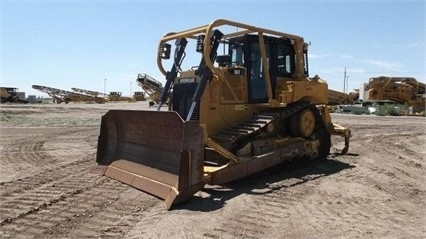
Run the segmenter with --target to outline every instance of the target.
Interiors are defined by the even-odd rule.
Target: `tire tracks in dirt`
[[[412,133],[386,134],[375,135],[367,139],[368,144],[364,144],[364,154],[368,155],[371,160],[361,162],[362,166],[367,169],[357,173],[365,174],[363,178],[369,180],[372,184],[379,178],[384,178],[384,180],[374,184],[378,189],[383,190],[392,195],[399,194],[402,196],[413,194],[413,196],[419,194],[426,196],[425,189],[423,185],[423,180],[419,181],[419,178],[425,178],[424,173],[424,167],[425,163],[422,160],[422,152],[417,152],[406,146],[411,145],[415,142],[420,141],[421,132],[414,132]],[[375,179],[370,176],[375,174]],[[380,147],[386,145],[388,147]]]
[[[405,215],[402,211],[396,211],[392,205],[387,205],[387,197],[370,198],[361,196],[345,195],[345,193],[335,194],[334,191],[319,190],[316,185],[321,183],[314,180],[323,181],[319,178],[308,181],[302,184],[296,183],[292,186],[283,187],[264,194],[255,196],[250,200],[246,200],[235,213],[225,220],[221,225],[205,235],[211,238],[223,238],[223,235],[228,235],[224,238],[278,238],[285,233],[286,237],[308,238],[317,237],[355,237],[370,232],[378,232],[382,230],[401,231],[410,223],[416,223],[412,221],[406,221],[397,217],[389,219],[388,215]],[[324,231],[323,228],[334,228],[333,231]],[[353,225],[349,230],[344,225]],[[269,234],[273,231],[277,234]],[[383,231],[383,236],[387,232]],[[410,235],[409,231],[405,232]]]
[[[0,203],[0,237],[9,237],[13,238],[17,236],[32,237],[46,236],[51,235],[55,237],[77,237],[97,237],[101,235],[113,237],[119,237],[139,220],[138,218],[148,205],[158,202],[154,197],[150,196],[109,178],[89,173],[91,167],[95,165],[93,152],[83,152],[78,158],[69,160],[65,154],[57,156],[49,156],[44,150],[45,143],[69,137],[82,140],[84,145],[89,145],[91,149],[96,146],[95,131],[85,128],[60,130],[41,135],[37,134],[25,139],[17,139],[7,144],[5,157],[1,159],[27,167],[38,167],[38,169],[28,176],[0,183],[0,194],[2,199]],[[120,196],[127,193],[134,193],[133,197],[125,196]],[[69,143],[61,143],[61,147],[68,147]]]
[[[39,172],[54,165],[58,164],[57,160],[46,152],[44,147],[47,142],[55,142],[56,139],[60,137],[66,137],[74,135],[79,136],[87,132],[87,128],[68,129],[54,128],[56,130],[46,129],[46,132],[31,135],[25,138],[19,135],[18,138],[6,143],[2,150],[1,163],[7,166],[12,174],[21,172],[27,175],[35,172]],[[14,178],[11,175],[10,178]],[[3,185],[6,182],[2,182]]]
[[[39,167],[51,163],[52,159],[46,155],[42,149],[44,144],[50,139],[48,138],[53,138],[53,136],[41,136],[37,135],[26,139],[19,138],[21,139],[14,140],[3,149],[2,161],[6,161],[12,164],[16,165],[20,168],[35,166]]]
[[[251,180],[261,185],[265,184],[267,188],[263,188],[259,191],[253,190],[242,199],[238,200],[238,204],[231,202],[228,203],[225,211],[224,220],[211,231],[204,233],[204,236],[211,238],[275,238],[268,233],[274,228],[282,227],[282,225],[290,225],[294,222],[296,223],[301,222],[305,219],[312,218],[311,214],[315,212],[316,208],[307,209],[305,203],[301,208],[300,204],[303,198],[313,194],[316,182],[331,172],[323,171],[317,168],[317,164],[304,168],[300,168],[280,173],[264,174],[263,178]],[[319,233],[322,229],[312,223],[312,228],[314,228],[314,235]],[[292,218],[292,220],[286,223],[281,223],[288,218]]]
[[[359,152],[363,160],[356,162],[357,166],[340,177],[341,182],[331,195],[329,191],[322,192],[318,195],[327,195],[331,198],[338,197],[345,200],[339,201],[340,206],[350,203],[350,211],[343,208],[335,212],[345,217],[343,221],[345,225],[353,225],[354,232],[346,234],[351,237],[363,234],[367,236],[371,234],[387,237],[393,233],[402,232],[406,235],[416,236],[423,224],[424,217],[418,207],[425,204],[424,200],[425,192],[422,178],[424,178],[424,162],[422,162],[422,152],[418,152],[412,149],[413,145],[419,145],[423,133],[414,131],[410,132],[403,129],[397,133],[393,130],[378,129],[369,131],[369,133],[356,138],[352,145],[352,151]],[[340,157],[344,161],[352,161],[350,154]],[[352,185],[349,189],[343,185]],[[357,195],[357,184],[359,188]],[[333,208],[338,210],[338,206]]]
[[[7,182],[2,182],[0,185],[0,197],[6,197],[12,194],[18,194],[23,192],[27,190],[42,187],[46,184],[57,180],[65,177],[68,175],[74,175],[81,171],[81,169],[87,168],[94,164],[88,159],[84,159],[69,163],[65,165],[53,165],[42,171],[33,175]]]
[[[16,219],[29,214],[62,199],[64,197],[77,193],[95,183],[93,175],[89,175],[89,163],[82,164],[73,164],[64,171],[60,170],[55,170],[49,175],[44,174],[46,182],[34,187],[26,187],[19,190],[11,190],[6,193],[3,193],[2,198],[3,199],[0,203],[0,225],[6,224]],[[23,187],[26,184],[22,184]]]
[[[114,237],[122,236],[126,230],[136,224],[146,207],[153,203],[158,203],[156,198],[140,192],[112,179],[97,175],[89,174],[89,170],[85,169],[80,172],[52,182],[38,188],[26,190],[18,194],[11,194],[5,197],[0,206],[0,236],[14,237],[18,235],[23,236],[35,237],[43,235],[55,235],[55,237],[65,237],[69,234],[73,237],[107,236]],[[120,198],[121,194],[127,194],[132,191],[137,196]]]
[[[86,168],[93,164],[91,159],[86,158],[91,154],[89,152],[82,155],[83,157],[64,162],[46,154],[43,148],[44,144],[55,139],[56,138],[76,134],[78,136],[86,132],[86,129],[75,129],[71,130],[65,129],[43,136],[38,135],[27,139],[18,139],[8,145],[2,157],[2,162],[7,161],[15,165],[25,167],[32,166],[32,175],[30,170],[26,171],[28,176],[0,183],[0,196],[4,197],[13,193],[17,193],[36,187],[40,187],[47,183],[61,178],[71,174],[72,175],[80,171],[81,168]]]
[[[144,212],[154,205],[158,203],[158,199],[143,193],[122,185],[128,189],[116,193],[127,195],[125,197],[121,197],[117,200],[111,201],[111,198],[107,198],[107,202],[100,203],[92,210],[94,213],[82,219],[66,224],[61,224],[60,230],[57,230],[53,235],[79,237],[77,238],[88,237],[123,237],[125,233],[135,226],[139,222],[144,219]],[[110,193],[108,197],[112,196]],[[113,200],[116,197],[112,197]]]

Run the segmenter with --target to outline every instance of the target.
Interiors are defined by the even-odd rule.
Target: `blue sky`
[[[166,33],[208,24],[215,19],[222,18],[302,36],[306,42],[310,42],[310,76],[318,75],[327,81],[331,89],[343,91],[344,68],[347,67],[349,90],[357,88],[372,76],[411,76],[425,83],[425,2],[421,0],[406,0],[386,1],[382,0],[332,1],[319,0],[301,1],[270,0],[258,1],[231,0],[201,1],[102,1],[98,0],[86,1],[19,1],[1,0],[1,72],[0,85],[20,88],[21,91],[39,96],[48,96],[31,88],[33,84],[43,85],[68,90],[74,87],[103,92],[105,82],[107,91],[122,91],[124,95],[129,95],[130,91],[141,91],[135,81],[137,73],[146,73],[163,82],[164,78],[157,68],[156,59],[158,41]]]

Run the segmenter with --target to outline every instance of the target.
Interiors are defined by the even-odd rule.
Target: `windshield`
[[[243,45],[238,43],[237,43],[233,45],[232,44],[231,51],[231,59],[233,64],[239,65],[243,65],[244,63],[244,56]]]

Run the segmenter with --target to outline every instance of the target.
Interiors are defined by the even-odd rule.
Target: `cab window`
[[[291,76],[295,71],[295,54],[293,46],[289,45],[278,45],[277,50],[277,70],[278,76]]]

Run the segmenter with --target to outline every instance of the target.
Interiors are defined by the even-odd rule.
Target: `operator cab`
[[[247,73],[247,78],[249,94],[249,103],[267,103],[269,100],[267,94],[267,90],[265,82],[265,75],[263,63],[258,35],[245,35],[241,37],[232,38],[228,40],[228,55],[217,56],[216,61],[220,67],[244,67]],[[289,39],[268,36],[264,36],[265,50],[268,64],[269,74],[271,85],[273,98],[275,98],[275,91],[278,78],[292,78],[296,71],[296,54],[293,41]],[[304,55],[305,76],[308,77],[307,58],[307,49]]]

